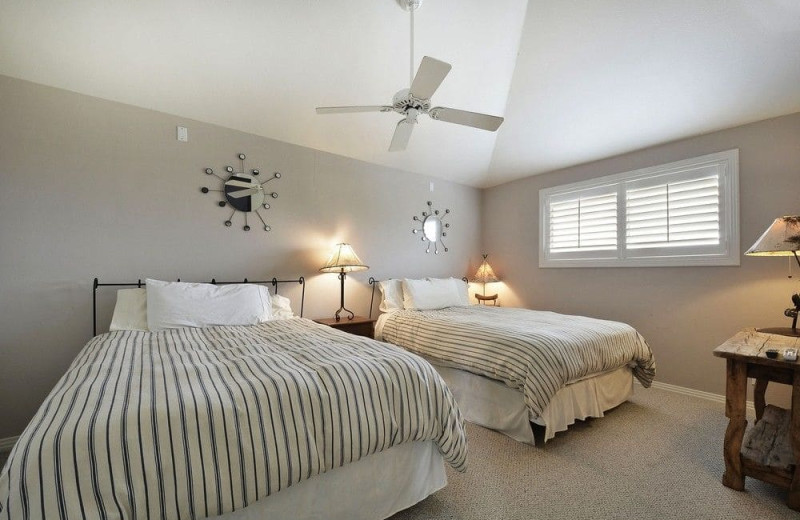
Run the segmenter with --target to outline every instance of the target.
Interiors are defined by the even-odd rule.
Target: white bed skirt
[[[533,417],[525,406],[522,393],[498,381],[458,369],[441,365],[429,359],[451,390],[466,420],[503,433],[518,441],[534,445],[534,437],[530,422],[534,422],[545,427],[545,442],[554,437],[556,433],[565,430],[578,419],[582,420],[591,417],[602,417],[604,412],[617,406],[633,396],[633,376],[631,370],[626,366],[569,384],[557,392],[540,417]]]
[[[308,479],[239,510],[215,518],[226,520],[262,520],[268,518],[303,520],[375,520],[384,519],[417,503],[447,484],[444,461],[435,444],[431,441],[402,444],[323,474]]]

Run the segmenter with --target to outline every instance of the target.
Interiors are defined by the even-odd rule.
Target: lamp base
[[[340,314],[344,311],[350,315],[346,317],[349,321],[354,319],[354,313],[348,309],[343,306],[342,305],[335,313],[335,321],[339,322],[341,319]]]
[[[764,328],[756,329],[757,332],[772,334],[782,335],[792,337],[800,337],[800,330],[795,328],[785,327],[776,327],[774,328]]]

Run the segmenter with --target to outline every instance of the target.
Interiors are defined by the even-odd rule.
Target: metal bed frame
[[[298,277],[300,278],[288,280],[280,280],[274,277],[270,280],[260,281],[250,281],[246,278],[242,281],[221,282],[213,278],[210,283],[214,285],[248,284],[272,285],[276,294],[278,294],[279,284],[294,283],[299,283],[302,287],[300,309],[300,317],[303,317],[304,308],[305,286],[305,280],[303,276]],[[97,291],[99,287],[142,287],[147,284],[140,279],[135,282],[113,283],[100,283],[98,278],[94,278],[93,283],[93,336],[97,336]],[[181,282],[180,278],[176,281]]]
[[[369,311],[369,318],[372,318],[374,303],[375,289],[380,280],[377,280],[373,277],[369,277],[368,283],[372,286],[371,293],[371,297]],[[460,279],[468,284],[470,283],[467,277],[463,277]]]

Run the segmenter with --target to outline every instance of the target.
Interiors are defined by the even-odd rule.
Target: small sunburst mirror
[[[433,208],[433,202],[427,201],[428,210],[422,212],[421,216],[414,216],[413,220],[421,225],[419,228],[412,229],[412,233],[417,234],[421,234],[421,240],[428,243],[425,253],[429,253],[432,247],[434,254],[439,254],[439,244],[441,244],[444,252],[450,251],[444,244],[442,239],[447,236],[447,230],[451,225],[443,221],[450,214],[450,210],[445,208],[444,212]]]

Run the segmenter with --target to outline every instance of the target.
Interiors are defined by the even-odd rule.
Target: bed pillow
[[[149,330],[156,331],[173,328],[188,327],[203,327],[219,325],[250,325],[268,321],[271,317],[271,304],[267,291],[262,291],[260,286],[252,284],[237,284],[220,286],[212,284],[198,283],[170,282],[148,279],[146,283],[147,299],[147,322]]]
[[[427,279],[423,280],[403,279],[402,285],[404,298],[404,309],[427,310],[431,310],[454,306],[463,306],[464,302],[463,298],[459,292],[459,288],[454,279],[450,278],[446,279]]]
[[[447,287],[446,282],[448,279],[454,285],[453,289],[458,296],[460,303],[457,305],[464,306],[472,305],[469,298],[469,287],[467,282],[460,278],[451,277],[446,279],[440,278],[426,278],[426,280],[434,281],[446,288]]]
[[[108,331],[129,330],[148,330],[146,300],[146,289],[142,288],[136,288],[134,289],[121,289],[117,291],[117,297],[110,326]]]
[[[381,312],[393,312],[399,310],[403,310],[404,306],[404,300],[402,284],[402,280],[398,279],[389,279],[378,283],[382,294],[382,299],[379,308]]]
[[[294,315],[291,306],[291,302],[289,298],[277,294],[268,296],[271,302],[272,319],[283,319],[292,318]],[[262,288],[266,291],[266,287]]]
[[[457,294],[458,294],[461,301],[461,306],[467,306],[471,305],[469,294],[469,287],[467,282],[462,279],[456,278],[450,278],[455,285]]]

